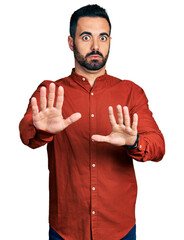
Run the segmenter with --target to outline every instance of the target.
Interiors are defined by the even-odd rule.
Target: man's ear
[[[69,47],[73,52],[73,38],[70,36],[68,36],[68,43]]]

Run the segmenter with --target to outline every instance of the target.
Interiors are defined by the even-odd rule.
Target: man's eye
[[[86,41],[87,41],[91,38],[87,35],[86,35],[81,38]]]
[[[105,41],[107,40],[107,37],[106,36],[102,36],[101,35],[100,40]]]

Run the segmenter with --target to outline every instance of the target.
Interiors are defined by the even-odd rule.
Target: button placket
[[[97,143],[93,140],[91,138],[90,143],[90,152],[91,178],[91,216],[92,232],[94,228],[96,228],[97,207],[97,177],[96,158],[96,145]],[[90,105],[90,112],[89,110],[90,118],[90,136],[92,136],[94,134],[96,134],[96,100],[94,91],[93,91],[89,93]]]

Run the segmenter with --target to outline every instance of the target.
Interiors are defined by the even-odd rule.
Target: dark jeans
[[[136,225],[134,225],[134,226],[130,231],[124,238],[120,239],[121,240],[136,240]],[[49,240],[65,240],[58,234],[57,234],[50,226],[49,235]]]

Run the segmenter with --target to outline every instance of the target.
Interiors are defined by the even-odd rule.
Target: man
[[[47,143],[50,177],[49,185],[50,195],[49,222],[50,226],[49,239],[82,240],[114,240],[127,239],[132,240],[136,239],[135,212],[135,207],[137,188],[132,158],[138,161],[158,161],[163,158],[165,146],[163,137],[148,107],[148,101],[143,90],[131,81],[121,80],[108,75],[105,67],[109,52],[111,39],[111,23],[105,10],[97,5],[88,5],[78,10],[72,15],[70,23],[70,34],[68,41],[70,49],[74,52],[75,66],[70,76],[53,82],[49,81],[44,81],[35,92],[32,97],[26,113],[20,124],[20,133],[23,143],[32,148],[37,148]]]

